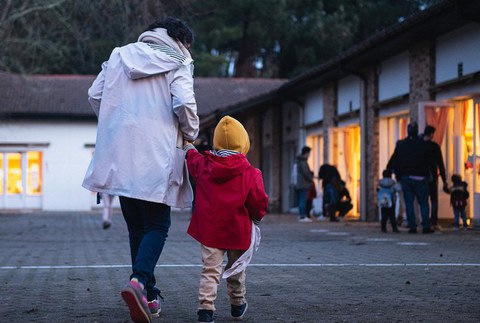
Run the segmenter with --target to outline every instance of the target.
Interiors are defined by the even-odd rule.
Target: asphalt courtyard
[[[278,215],[268,214],[261,224],[262,242],[247,271],[247,297],[249,306],[244,322],[480,322],[480,230],[454,231],[448,228],[439,234],[408,234],[404,228],[400,234],[381,233],[377,223],[342,222],[338,223],[323,222],[297,223],[295,215]],[[0,322],[129,322],[129,312],[119,295],[130,274],[130,259],[126,228],[121,214],[116,211],[111,229],[101,230],[101,213],[0,213]],[[199,245],[186,234],[189,217],[188,212],[172,212],[172,227],[156,271],[156,277],[165,299],[160,317],[153,322],[196,322],[196,306],[199,275],[201,268]],[[231,322],[225,281],[220,283],[215,320],[217,322]]]

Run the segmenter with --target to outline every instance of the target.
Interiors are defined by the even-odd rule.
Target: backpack
[[[467,196],[466,192],[462,189],[457,189],[453,188],[451,192],[451,196],[450,200],[452,207],[457,208],[465,208],[467,204]]]
[[[290,182],[292,186],[293,185],[296,186],[298,182],[298,167],[296,161],[293,165],[292,169]]]
[[[377,193],[378,205],[383,208],[391,208],[394,204],[393,187],[384,187],[380,186]]]

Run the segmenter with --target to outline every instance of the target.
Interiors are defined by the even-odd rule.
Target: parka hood
[[[393,186],[397,183],[391,178],[387,178],[389,177],[385,178],[381,178],[379,181],[379,185],[383,187],[388,188]]]
[[[212,161],[211,165],[213,166],[209,169],[215,182],[221,183],[229,180],[239,175],[247,169],[252,167],[248,161],[245,155],[241,154],[237,154],[225,157],[222,157],[215,155],[208,151],[204,152],[208,158]]]
[[[169,37],[165,29],[161,28],[154,29],[156,30],[143,32],[136,43],[132,43],[122,47],[116,48],[112,54],[119,53],[126,74],[132,79],[138,79],[179,69],[180,67],[190,65],[193,61],[189,53],[182,44]]]

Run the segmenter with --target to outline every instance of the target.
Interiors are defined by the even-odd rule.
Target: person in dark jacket
[[[335,215],[336,211],[336,205],[338,204],[339,192],[339,184],[341,180],[340,174],[335,166],[328,164],[324,164],[320,166],[318,174],[318,178],[322,180],[323,199],[322,203],[322,208],[323,216],[327,217],[333,222],[339,221],[337,220]]]
[[[464,230],[468,229],[467,219],[465,210],[468,203],[469,193],[467,188],[468,184],[462,180],[461,176],[457,174],[453,174],[451,178],[453,184],[451,189],[449,189],[449,193],[451,194],[450,203],[453,209],[454,215],[454,230],[459,230],[459,218],[461,217],[463,222],[463,226]]]
[[[325,188],[326,185],[332,182],[333,179],[335,178],[339,180],[341,179],[340,175],[336,167],[332,165],[328,164],[324,164],[320,166],[318,174],[318,178],[322,180],[322,188]]]
[[[404,195],[408,224],[410,229],[408,233],[417,233],[417,227],[414,206],[414,201],[416,197],[420,205],[422,220],[423,233],[433,233],[429,221],[428,184],[429,154],[426,142],[418,137],[418,126],[416,122],[412,122],[407,126],[408,137],[397,142],[394,152],[387,165],[387,169],[396,175],[396,179],[400,181]]]
[[[430,225],[436,229],[441,229],[438,223],[438,180],[439,174],[443,182],[443,191],[448,193],[448,183],[446,177],[446,173],[442,153],[439,144],[433,141],[433,138],[436,128],[428,124],[424,129],[423,138],[427,145],[430,157],[429,172],[429,183],[430,213]]]
[[[339,213],[339,217],[342,218],[353,208],[353,204],[351,202],[352,200],[348,189],[346,185],[346,181],[340,180],[339,185],[339,195],[338,199],[339,199],[337,206],[337,210]]]
[[[308,192],[314,184],[313,179],[313,172],[311,171],[307,162],[311,151],[311,147],[303,146],[301,153],[297,158],[297,178],[296,189],[298,202],[299,214],[299,222],[312,222],[307,213],[307,202]]]

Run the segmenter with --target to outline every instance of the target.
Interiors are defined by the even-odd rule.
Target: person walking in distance
[[[423,138],[427,144],[428,152],[430,156],[429,161],[429,180],[428,184],[429,188],[430,210],[430,224],[434,229],[441,230],[441,227],[438,222],[438,177],[440,176],[443,182],[443,191],[447,193],[448,191],[448,183],[446,177],[446,173],[442,153],[439,144],[432,140],[436,129],[432,125],[427,125],[424,130]]]
[[[168,17],[154,22],[140,35],[137,41],[114,49],[108,60],[102,64],[102,69],[88,91],[89,101],[98,118],[98,122],[95,152],[82,184],[88,190],[119,196],[121,209],[128,229],[132,267],[132,272],[126,285],[120,292],[129,309],[131,319],[135,322],[151,322],[153,316],[158,316],[160,311],[160,291],[156,286],[154,270],[163,249],[170,226],[170,207],[186,208],[191,206],[193,196],[185,164],[185,152],[182,148],[184,140],[192,142],[198,137],[199,123],[193,85],[193,62],[189,50],[193,40],[193,32],[184,22],[175,18]]]
[[[312,222],[307,213],[307,201],[308,193],[314,184],[313,179],[314,174],[310,169],[307,161],[310,155],[311,149],[310,147],[304,146],[301,151],[301,154],[297,158],[297,179],[296,188],[298,204],[299,214],[299,222]]]
[[[468,227],[466,215],[466,208],[469,196],[469,193],[467,189],[468,185],[465,181],[462,181],[461,175],[454,174],[451,178],[453,184],[450,190],[450,203],[453,209],[454,215],[454,230],[459,230],[459,218],[462,217],[463,227],[465,231]]]
[[[392,231],[396,233],[400,232],[397,227],[397,222],[395,218],[395,211],[396,193],[401,190],[398,186],[396,182],[392,178],[392,173],[387,169],[383,171],[382,176],[383,176],[379,181],[377,188],[377,198],[381,216],[381,231],[385,233],[387,232],[387,220],[389,220],[392,227]]]
[[[418,126],[416,122],[411,122],[407,127],[408,136],[404,139],[398,141],[393,154],[390,159],[387,165],[388,170],[396,175],[397,180],[399,179],[403,191],[409,228],[409,233],[417,233],[417,227],[414,206],[414,201],[416,197],[420,205],[422,221],[423,233],[427,234],[435,232],[430,228],[429,217],[428,189],[429,154],[426,142],[418,136]]]
[[[113,202],[114,196],[107,193],[100,193],[101,201],[103,205],[102,222],[102,226],[104,230],[110,228],[112,222],[113,210]]]

